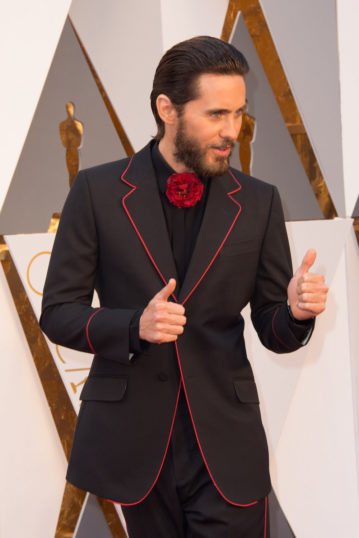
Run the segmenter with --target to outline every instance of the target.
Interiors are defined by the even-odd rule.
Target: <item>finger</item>
[[[183,325],[175,325],[162,323],[158,323],[156,327],[156,331],[155,331],[157,335],[165,335],[163,334],[170,335],[178,335],[183,334],[184,330],[184,329]]]
[[[298,269],[295,273],[297,277],[301,276],[308,272],[310,268],[314,263],[316,258],[316,251],[313,249],[309,249],[306,253],[299,268]]]
[[[159,344],[165,343],[172,342],[177,340],[179,335],[183,334],[183,327],[178,327],[177,330],[167,328],[169,329],[166,330],[162,329],[160,330],[158,329],[154,331],[149,335],[148,336],[148,341],[152,343]]]
[[[177,340],[179,335],[169,334],[164,333],[162,334],[156,338],[151,339],[151,343],[160,344],[173,342]]]
[[[321,313],[325,310],[326,306],[325,302],[312,303],[302,302],[298,302],[297,307],[302,310],[309,312],[312,316],[316,316]]]
[[[298,304],[301,303],[309,304],[310,303],[326,303],[326,299],[327,297],[325,293],[303,293],[298,296]]]
[[[176,303],[170,302],[166,303],[165,304],[166,309],[165,307],[166,312],[172,315],[177,315],[184,316],[185,314],[185,308],[181,305]]]
[[[167,319],[167,323],[170,325],[174,325],[183,326],[186,324],[187,320],[185,316],[174,315],[170,315]]]
[[[176,287],[176,281],[174,278],[170,278],[166,286],[165,286],[153,297],[152,301],[154,300],[158,300],[167,301],[174,291]]]
[[[176,315],[185,315],[185,308],[181,305],[176,303],[163,301],[164,300],[154,300],[154,298],[151,302],[151,308],[155,314],[158,314],[159,316]]]
[[[325,282],[320,280],[309,281],[309,279],[302,280],[302,276],[298,281],[296,287],[296,292],[298,296],[300,296],[305,293],[306,294],[320,294],[325,295],[328,293],[329,289]]]
[[[183,326],[185,325],[187,321],[186,317],[182,315],[172,314],[171,314],[167,312],[159,311],[161,312],[156,312],[153,317],[154,322],[154,326],[158,327],[161,325],[176,325]]]
[[[325,279],[323,275],[319,274],[311,273],[305,273],[304,275],[300,276],[297,280],[297,285],[302,287],[304,289],[316,288],[323,287],[327,287],[325,283]]]

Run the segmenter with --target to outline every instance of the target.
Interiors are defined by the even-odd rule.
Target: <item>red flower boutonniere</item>
[[[178,208],[186,208],[194,206],[201,198],[203,191],[203,184],[196,174],[184,172],[185,173],[179,173],[173,174],[168,178],[167,183],[166,195],[169,201]]]

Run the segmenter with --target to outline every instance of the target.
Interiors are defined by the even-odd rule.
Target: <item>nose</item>
[[[239,133],[242,121],[242,118],[235,118],[228,116],[224,119],[220,133],[221,138],[226,138],[234,141],[237,140]]]

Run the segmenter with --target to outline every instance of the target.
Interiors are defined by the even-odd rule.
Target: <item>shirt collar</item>
[[[165,194],[167,187],[167,181],[170,176],[176,172],[172,168],[165,160],[159,150],[158,143],[159,142],[155,142],[152,147],[151,153],[152,155],[152,159],[159,188],[160,192],[163,194]]]

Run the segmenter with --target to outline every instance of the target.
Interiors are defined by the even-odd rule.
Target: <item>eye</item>
[[[242,117],[246,112],[246,107],[244,107],[240,108],[238,111],[237,109],[236,116],[238,117]]]
[[[218,118],[218,119],[222,117],[223,115],[223,111],[217,110],[219,111],[211,111],[210,113],[210,117],[214,118]]]

